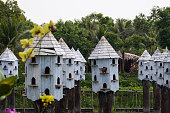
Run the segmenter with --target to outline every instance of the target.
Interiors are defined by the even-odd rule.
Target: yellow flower
[[[56,29],[56,25],[55,27],[54,24],[51,20],[49,24],[49,29],[52,31]]]
[[[27,51],[23,52],[19,52],[19,56],[21,57],[23,62],[24,62],[31,57],[34,57],[35,55],[33,52],[33,48],[29,49]]]
[[[20,40],[21,45],[22,43],[22,48],[27,48],[32,47],[32,44],[34,40],[33,38],[29,39],[26,39]]]
[[[34,25],[34,27],[31,31],[30,29],[30,34],[31,32],[33,37],[36,35],[38,35],[38,37],[41,37],[43,34],[42,30],[44,29],[40,26]]]
[[[49,103],[50,103],[51,105],[52,101],[54,101],[54,96],[52,95],[48,95],[44,94],[44,96],[40,96],[40,99],[42,99],[42,102]]]
[[[43,27],[43,31],[42,29],[43,34],[47,34],[50,33],[49,24],[45,24]]]

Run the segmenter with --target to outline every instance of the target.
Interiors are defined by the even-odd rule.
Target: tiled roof
[[[0,59],[2,61],[14,61],[18,60],[16,57],[10,49],[6,48],[6,50],[1,54]]]
[[[138,60],[146,60],[144,61],[150,60],[151,56],[148,52],[149,51],[145,50]]]
[[[68,46],[62,38],[60,38],[59,43],[60,44],[62,49],[64,50],[65,54],[64,56],[63,54],[63,58],[75,58],[75,57],[74,53],[70,50]]]
[[[81,56],[76,52],[78,51],[74,51],[76,50],[72,47],[71,51],[73,52],[75,56],[75,60],[73,61],[80,61],[81,63]]]
[[[113,48],[109,43],[104,36],[103,36],[98,43],[95,48],[90,55],[91,56],[87,59],[104,59],[115,58],[119,58],[119,56]]]
[[[64,55],[65,53],[63,49],[62,50],[61,46],[51,32],[50,34],[48,34],[40,41],[41,38],[36,37],[38,36],[34,37],[33,47],[35,47],[34,52],[35,55]]]
[[[86,60],[85,59],[79,50],[78,48],[77,53],[81,58],[81,62],[87,63],[86,62]]]

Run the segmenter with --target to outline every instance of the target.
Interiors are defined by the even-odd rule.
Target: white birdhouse
[[[18,76],[18,60],[11,50],[7,48],[6,49],[1,55],[0,58],[0,69],[2,73],[3,73],[5,77],[16,76]]]
[[[161,53],[158,48],[157,48],[153,55],[151,56],[150,63],[150,81],[157,81],[157,72],[158,74],[157,67],[157,63],[155,62],[157,58],[158,60],[161,55]]]
[[[51,93],[54,97],[54,99],[58,100],[58,101],[63,98],[63,84],[62,86],[63,78],[62,74],[63,60],[63,55],[65,54],[63,50],[60,45],[52,34],[50,33],[51,34],[47,34],[40,42],[38,41],[42,38],[35,37],[34,39],[33,46],[35,47],[34,51],[35,57],[32,58],[27,60],[26,63],[25,68],[26,78],[25,82],[26,92],[27,98],[32,100],[33,101],[40,99],[40,95],[46,94],[47,95],[51,95]],[[34,46],[37,45],[36,47]]]
[[[151,57],[149,53],[148,54],[147,50],[145,50],[138,60],[138,76],[139,80],[141,80],[148,79],[149,81],[150,75],[150,62],[149,61]]]
[[[75,56],[74,54],[69,48],[62,38],[59,40],[59,44],[60,44],[62,49],[64,50],[65,54],[63,57],[64,66],[63,67],[63,84],[65,84],[65,87],[71,89],[74,87],[74,75],[75,77],[74,70],[74,62]]]
[[[86,61],[82,54],[81,54],[79,50],[76,51],[77,53],[80,57],[81,58],[80,69],[81,77],[80,75],[81,80],[85,80],[85,65]]]
[[[157,84],[162,85],[164,84],[164,61],[163,63],[164,59],[168,56],[168,49],[166,49],[168,48],[164,49],[163,54],[162,52],[159,58],[155,60],[157,65]]]
[[[82,69],[80,69],[81,65],[81,56],[77,54],[77,50],[76,52],[72,46],[71,52],[72,51],[73,52],[75,56],[74,63],[74,71],[75,75],[74,78],[76,81],[81,80],[80,78],[81,74],[80,70]]]
[[[119,90],[119,84],[118,67],[118,62],[119,56],[109,43],[104,36],[103,36],[98,43],[95,48],[90,55],[90,57],[88,58],[91,62],[92,76],[92,89],[95,93],[99,91],[108,92],[108,91],[112,91],[117,92],[115,91]]]
[[[168,53],[167,58],[166,56],[163,62],[164,66],[164,84],[162,85],[169,87],[170,87],[170,54],[168,51],[169,55]]]

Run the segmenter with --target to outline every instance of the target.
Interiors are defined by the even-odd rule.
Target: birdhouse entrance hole
[[[32,57],[32,61],[30,62],[35,63],[36,63],[36,58],[34,57]]]
[[[57,80],[57,84],[60,84],[60,78],[58,76]]]
[[[112,59],[112,64],[115,64],[115,59]]]
[[[168,85],[168,80],[166,80],[166,84]]]
[[[142,74],[142,71],[140,71],[140,74]]]
[[[31,81],[31,83],[32,85],[36,85],[36,79],[33,77]]]
[[[142,65],[142,62],[139,64]]]
[[[72,76],[70,72],[69,74],[69,78],[72,78]]]
[[[146,78],[148,78],[148,75],[146,75]]]
[[[96,65],[96,60],[94,60],[94,65]]]
[[[113,80],[116,80],[116,77],[114,73],[113,78]]]
[[[160,77],[162,77],[162,74],[160,72]]]
[[[148,68],[148,66],[146,66],[146,71]]]
[[[105,82],[103,85],[103,88],[107,88],[107,84]]]
[[[162,63],[160,63],[160,67],[162,67]]]
[[[45,94],[48,95],[49,95],[49,89],[45,89]]]
[[[97,78],[95,74],[94,79],[94,81],[97,81]]]
[[[166,72],[168,72],[168,68],[167,67]]]
[[[47,67],[45,69],[45,74],[50,74],[50,69],[51,68]]]
[[[151,65],[151,70],[153,70],[152,67]]]
[[[60,63],[60,56],[58,56],[57,63]]]
[[[71,59],[69,59],[69,64],[71,64]]]
[[[78,74],[78,69],[76,72],[77,76]]]

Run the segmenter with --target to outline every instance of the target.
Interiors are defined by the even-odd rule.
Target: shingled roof
[[[74,51],[76,50],[72,47],[71,51],[73,52],[75,56],[75,60],[73,61],[80,61],[81,63],[82,58],[81,60],[81,56],[76,52],[78,51]]]
[[[161,53],[159,49],[157,48],[154,53],[151,57],[150,61],[151,60],[155,60],[160,58],[159,57],[161,56]]]
[[[104,36],[103,36],[98,43],[95,48],[90,55],[91,56],[87,59],[104,59],[115,58],[119,58],[119,56],[113,48],[109,43]]]
[[[63,58],[75,58],[75,57],[74,53],[70,50],[68,46],[62,38],[60,38],[59,43],[60,44],[62,49],[64,50],[65,54],[64,56],[63,54]]]
[[[144,60],[145,61],[150,60],[151,56],[148,52],[149,51],[145,50],[138,60]]]
[[[64,55],[65,53],[63,49],[62,50],[61,46],[55,38],[51,32],[50,34],[48,34],[40,41],[41,38],[36,37],[38,36],[34,37],[33,47],[35,47],[34,52],[35,55]]]
[[[18,60],[16,57],[10,49],[6,48],[6,50],[1,54],[0,59],[2,61],[14,61]]]
[[[87,63],[86,62],[86,60],[85,59],[79,50],[78,48],[77,53],[81,58],[81,62]]]

